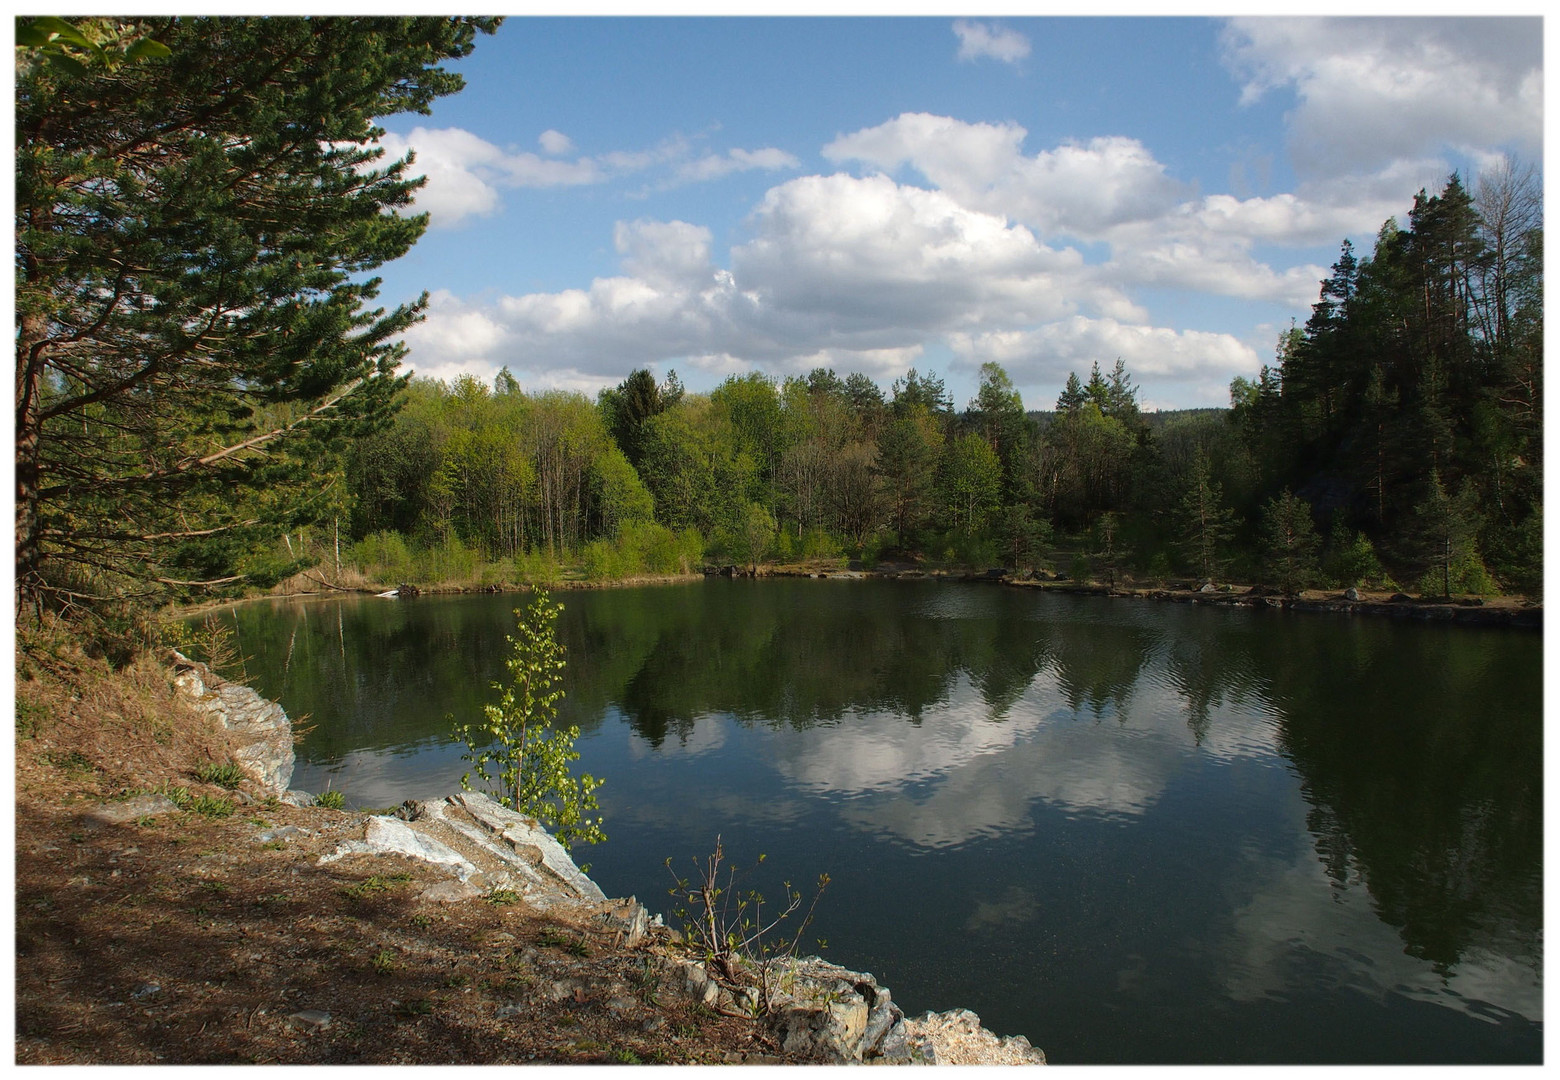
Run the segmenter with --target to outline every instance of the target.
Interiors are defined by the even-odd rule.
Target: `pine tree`
[[[1194,458],[1186,489],[1181,499],[1176,517],[1183,550],[1203,579],[1213,579],[1221,567],[1224,549],[1234,534],[1234,513],[1224,504],[1221,486],[1211,480],[1206,458],[1199,450]]]
[[[130,45],[106,59],[83,52],[72,66],[19,59],[16,89],[16,349],[17,593],[22,605],[94,608],[240,581],[257,543],[321,514],[327,495],[315,479],[353,436],[374,430],[389,417],[398,388],[399,336],[422,315],[423,302],[373,310],[378,281],[366,273],[407,251],[426,226],[426,216],[405,214],[418,183],[403,161],[383,162],[373,118],[406,111],[427,112],[433,99],[460,89],[461,79],[437,64],[469,53],[476,32],[493,30],[495,20],[436,18],[177,18],[114,24],[121,40],[158,41],[170,55]],[[80,20],[84,33],[101,29],[100,20]]]
[[[1459,565],[1477,561],[1477,552],[1474,541],[1479,525],[1476,494],[1466,481],[1455,495],[1448,493],[1439,473],[1433,470],[1426,484],[1424,497],[1415,508],[1412,537],[1426,571],[1424,582],[1433,582],[1441,596],[1450,596],[1454,590],[1454,572]]]
[[[1279,496],[1269,501],[1263,509],[1261,532],[1269,579],[1287,594],[1295,594],[1312,580],[1317,569],[1317,553],[1320,543],[1312,517],[1309,504],[1286,488]]]

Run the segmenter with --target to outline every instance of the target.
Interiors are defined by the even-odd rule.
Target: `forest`
[[[1029,412],[1000,364],[982,365],[977,395],[958,410],[937,374],[908,370],[886,394],[870,377],[818,368],[805,377],[731,376],[708,394],[686,392],[673,372],[660,382],[644,368],[597,396],[524,390],[505,368],[491,387],[466,376],[452,384],[413,378],[391,426],[352,445],[341,472],[329,556],[378,580],[548,577],[573,564],[591,578],[689,571],[704,562],[750,566],[824,559],[1047,571],[1083,578],[1265,582],[1281,588],[1362,585],[1433,595],[1540,592],[1542,573],[1542,231],[1535,176],[1510,166],[1481,178],[1471,195],[1454,174],[1439,194],[1419,193],[1405,228],[1389,219],[1364,257],[1346,240],[1307,322],[1288,328],[1256,380],[1234,379],[1229,409],[1146,414],[1123,362],[1071,376],[1051,410]]]
[[[15,420],[18,614],[82,617],[123,641],[144,638],[142,616],[166,605],[269,588],[299,575],[339,587],[401,583],[466,587],[693,572],[702,566],[886,564],[1047,572],[1076,580],[1265,583],[1284,590],[1362,585],[1434,596],[1542,591],[1542,194],[1537,170],[1509,162],[1416,198],[1406,222],[1386,221],[1367,255],[1345,240],[1308,318],[1279,335],[1273,363],[1231,385],[1229,408],[1150,414],[1119,358],[1071,375],[1056,402],[1025,403],[1000,364],[983,365],[974,397],[959,407],[936,372],[908,370],[886,390],[864,374],[736,375],[704,394],[641,367],[596,396],[524,388],[510,372],[448,384],[412,377],[403,333],[425,316],[426,297],[382,309],[374,269],[407,253],[429,224],[411,205],[423,179],[376,147],[376,117],[426,112],[463,82],[440,64],[466,56],[497,19],[399,18],[66,20],[39,16],[18,21]]]

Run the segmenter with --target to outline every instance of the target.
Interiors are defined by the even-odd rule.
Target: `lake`
[[[721,835],[728,857],[744,867],[767,855],[756,885],[773,901],[786,878],[804,889],[823,872],[832,876],[812,929],[832,961],[876,975],[907,1013],[969,1007],[995,1032],[1025,1035],[1055,1063],[1536,1062],[1542,1060],[1542,636],[1535,632],[1040,593],[991,585],[863,580],[712,580],[682,585],[561,593],[560,637],[568,649],[562,718],[581,727],[579,768],[599,776],[608,842],[573,851],[609,895],[636,895],[654,911],[670,911],[668,856],[685,876]],[[230,609],[251,683],[306,728],[293,787],[343,790],[349,806],[381,808],[456,791],[466,766],[447,717],[475,718],[503,672],[518,595],[276,602]]]

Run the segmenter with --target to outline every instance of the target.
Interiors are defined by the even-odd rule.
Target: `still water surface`
[[[968,1006],[994,1031],[1024,1034],[1056,1063],[1541,1061],[1542,1053],[1542,638],[1527,632],[1037,594],[992,586],[868,581],[719,581],[667,587],[563,593],[560,635],[569,650],[563,718],[582,727],[580,768],[607,779],[600,793],[609,842],[574,852],[609,895],[634,895],[665,911],[668,855],[686,870],[722,835],[728,856],[804,885],[826,871],[833,878],[813,928],[834,961],[877,974],[908,1013]],[[476,716],[502,672],[517,596],[319,601],[241,607],[232,612],[253,685],[316,728],[301,745],[294,787],[343,790],[350,805],[378,808],[455,791],[466,766],[445,717]]]

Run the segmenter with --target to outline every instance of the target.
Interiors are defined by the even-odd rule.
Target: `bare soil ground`
[[[163,667],[145,660],[115,674],[58,641],[18,649],[16,769],[16,1051],[20,1064],[289,1063],[715,1063],[780,1059],[762,1026],[715,1013],[687,999],[663,974],[664,939],[631,950],[516,905],[474,901],[440,905],[415,898],[431,871],[415,862],[357,856],[318,867],[316,858],[361,831],[362,814],[285,805],[194,779],[198,764],[226,760],[225,735],[179,700]],[[100,824],[91,813],[102,804],[169,785],[236,805],[227,817],[183,811]],[[265,830],[289,826],[304,830],[286,839],[264,839]]]

